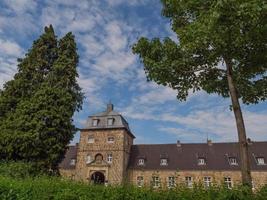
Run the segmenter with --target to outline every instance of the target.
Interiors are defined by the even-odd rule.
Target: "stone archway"
[[[94,172],[91,176],[91,183],[98,184],[104,184],[105,182],[105,175],[101,172],[98,171]]]

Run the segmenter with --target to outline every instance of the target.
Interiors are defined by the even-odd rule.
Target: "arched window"
[[[97,163],[101,163],[103,159],[103,158],[102,154],[98,153],[100,154],[96,154],[95,158],[96,162]]]

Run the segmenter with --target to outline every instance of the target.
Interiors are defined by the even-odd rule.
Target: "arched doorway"
[[[103,173],[98,171],[96,172],[94,172],[91,176],[91,182],[95,184],[104,184],[105,180],[105,177]]]

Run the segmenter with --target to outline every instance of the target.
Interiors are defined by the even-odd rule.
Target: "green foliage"
[[[28,52],[23,59],[19,59],[18,71],[13,80],[9,81],[4,85],[4,89],[0,93],[0,158],[7,160],[22,160],[28,162],[34,162],[38,168],[50,170],[56,170],[58,164],[63,158],[67,145],[73,137],[76,129],[72,122],[73,113],[81,108],[83,95],[79,86],[76,80],[78,76],[77,70],[78,58],[74,36],[70,33],[66,34],[63,38],[58,41],[54,33],[53,26],[45,28],[44,34],[34,42],[32,47]]]
[[[199,186],[193,189],[183,188],[185,187],[179,187],[169,190],[152,190],[148,188],[138,188],[131,186],[116,186],[112,187],[96,186],[62,179],[58,177],[48,177],[44,176],[36,178],[15,179],[13,178],[0,176],[0,199],[7,200],[37,200],[35,199],[42,200],[84,200],[102,200],[106,199],[113,200],[167,200],[172,200],[176,199],[183,200],[252,200],[266,200],[267,187],[262,188],[262,189],[254,194],[252,193],[245,187],[235,188],[231,190],[220,187],[212,187],[209,189],[204,189],[203,187]]]
[[[13,178],[20,179],[38,176],[42,175],[45,172],[41,171],[43,169],[38,169],[36,165],[34,163],[16,162],[12,161],[6,162],[2,161],[1,163],[0,161],[0,176]]]
[[[162,41],[158,38],[151,39],[142,38],[133,46],[133,52],[139,55],[144,65],[148,79],[170,87],[178,91],[178,100],[185,100],[188,95],[189,91],[194,91],[203,90],[209,93],[216,93],[224,97],[229,97],[229,91],[227,81],[227,75],[224,62],[228,60],[233,66],[233,76],[238,94],[244,103],[248,104],[266,100],[267,96],[267,32],[267,5],[266,1],[258,0],[208,0],[204,1],[188,0],[162,0],[163,8],[162,12],[163,16],[170,18],[172,29],[177,35],[178,43],[169,38],[167,38]]]

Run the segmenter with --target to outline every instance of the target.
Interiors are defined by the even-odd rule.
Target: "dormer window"
[[[238,165],[236,157],[229,157],[229,164],[232,165]]]
[[[198,158],[198,165],[206,165],[206,161],[205,158]]]
[[[91,136],[88,136],[88,143],[94,143],[95,140],[93,135],[89,135]]]
[[[114,143],[115,140],[113,136],[109,136],[107,140],[108,143]]]
[[[115,118],[108,118],[108,122],[107,120],[108,126],[112,126],[113,125],[115,120],[113,119]]]
[[[145,162],[143,158],[139,159],[138,160],[138,164],[139,166],[143,166]]]
[[[160,159],[160,165],[163,166],[167,166],[168,164],[168,162],[166,158],[162,159]]]
[[[258,157],[256,158],[257,164],[258,165],[265,165],[265,161],[264,157]]]
[[[92,125],[95,127],[98,126],[99,120],[100,119],[93,119]]]
[[[71,159],[70,161],[70,165],[74,166],[76,163],[76,159]]]

